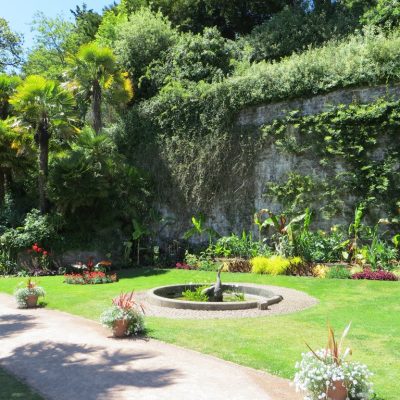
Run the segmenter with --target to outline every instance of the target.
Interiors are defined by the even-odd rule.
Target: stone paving
[[[189,400],[300,400],[301,398],[289,384],[288,380],[165,343],[154,340],[140,339],[115,339],[110,336],[110,332],[96,322],[62,312],[42,308],[27,310],[17,309],[13,297],[0,293],[0,365],[27,383],[48,400]]]

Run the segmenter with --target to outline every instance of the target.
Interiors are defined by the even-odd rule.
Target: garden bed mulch
[[[241,310],[210,311],[196,310],[178,309],[156,306],[152,304],[148,301],[148,292],[136,292],[136,299],[143,304],[144,309],[147,316],[161,317],[175,319],[210,319],[233,318],[249,318],[262,317],[292,313],[300,311],[314,306],[319,303],[317,299],[301,291],[275,286],[271,286],[263,285],[263,287],[279,295],[283,295],[283,301],[277,304],[272,305],[266,310],[253,309]]]

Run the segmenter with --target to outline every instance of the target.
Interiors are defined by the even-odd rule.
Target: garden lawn
[[[0,400],[15,400],[19,399],[24,400],[43,400],[42,397],[37,394],[30,389],[25,385],[2,369],[0,367]]]
[[[400,286],[399,282],[336,280],[297,277],[223,273],[222,282],[247,282],[283,286],[304,291],[320,300],[319,304],[311,309],[288,315],[258,318],[209,320],[178,320],[150,317],[146,319],[150,337],[217,356],[221,358],[288,378],[293,378],[295,363],[306,349],[305,341],[315,348],[326,345],[327,332],[326,325],[328,319],[339,335],[351,320],[352,327],[346,343],[353,349],[353,359],[366,363],[375,374],[374,379],[376,392],[385,400],[398,400],[400,388]],[[63,277],[42,277],[37,280],[47,291],[46,302],[48,307],[97,320],[102,310],[110,304],[111,298],[123,291],[139,291],[158,286],[176,283],[214,282],[215,273],[178,270],[133,270],[120,273],[120,281],[112,284],[79,286],[63,284]],[[0,290],[11,294],[22,278],[0,278]]]

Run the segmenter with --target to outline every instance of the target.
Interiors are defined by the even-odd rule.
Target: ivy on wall
[[[399,214],[400,202],[400,102],[383,98],[367,105],[353,104],[346,106],[340,106],[331,111],[311,116],[301,116],[295,111],[282,120],[277,120],[263,128],[263,139],[265,143],[274,143],[278,151],[292,154],[301,157],[317,160],[322,173],[315,177],[292,172],[287,176],[285,182],[267,183],[265,195],[278,201],[287,213],[295,213],[312,203],[319,208],[325,218],[330,218],[343,212],[347,204],[352,208],[355,203],[362,201],[366,203],[370,213],[378,216],[383,213],[388,216],[395,216]]]

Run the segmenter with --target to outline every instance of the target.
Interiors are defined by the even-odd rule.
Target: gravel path
[[[300,400],[301,396],[296,393],[287,380],[259,371],[244,367],[193,351],[181,348],[154,340],[134,339],[112,339],[108,330],[103,329],[98,323],[58,311],[44,309],[18,310],[11,296],[0,294],[0,365],[24,381],[38,391],[46,400],[69,400],[74,399],[97,400],[238,400]]]
[[[212,311],[192,310],[178,309],[156,306],[152,304],[147,300],[148,292],[140,292],[136,293],[136,298],[141,301],[145,309],[146,315],[160,317],[176,319],[201,319],[242,318],[250,318],[271,316],[281,314],[287,314],[300,311],[314,306],[318,303],[317,299],[301,291],[275,286],[248,284],[246,283],[247,286],[262,287],[274,292],[275,294],[283,296],[283,300],[279,303],[270,306],[268,310],[251,309],[245,310]]]

